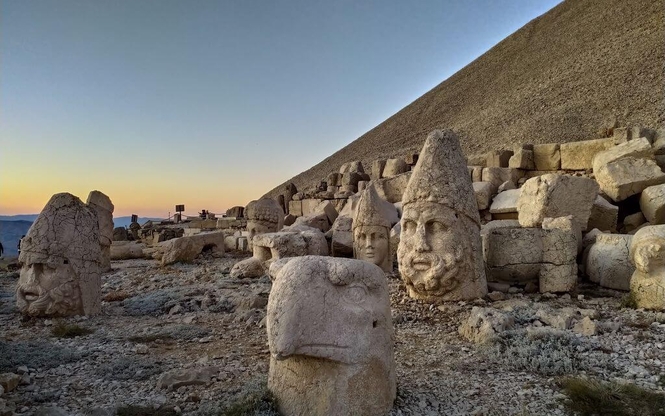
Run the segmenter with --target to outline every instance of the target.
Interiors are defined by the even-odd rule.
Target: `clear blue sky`
[[[98,189],[110,195],[116,206],[116,214],[165,215],[177,203],[185,203],[190,214],[203,208],[216,212],[245,203],[332,154],[428,91],[532,19],[557,5],[557,0],[455,1],[213,1],[129,0],[122,1],[62,0],[4,0],[0,6],[0,214],[37,213],[53,193],[69,191],[85,199],[89,190]]]

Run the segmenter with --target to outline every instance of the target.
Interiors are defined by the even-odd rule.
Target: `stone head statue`
[[[393,350],[393,332],[387,283],[383,272],[374,264],[352,259],[311,256],[277,260],[270,269],[273,285],[268,302],[267,327],[271,361],[268,386],[276,396],[283,414],[331,415],[384,415],[392,406],[396,392]]]
[[[665,310],[665,225],[656,225],[642,228],[632,238],[629,254],[636,269],[631,278],[630,285],[631,294],[638,307],[650,309]]]
[[[355,258],[373,263],[379,266],[384,271],[388,272],[392,271],[392,259],[390,249],[390,230],[392,225],[388,219],[382,214],[381,207],[381,200],[374,186],[369,186],[361,195],[353,223],[353,249]]]
[[[411,297],[430,301],[439,300],[465,300],[484,296],[487,291],[486,281],[480,243],[480,221],[475,196],[464,158],[456,135],[450,130],[442,131],[436,130],[428,135],[402,199],[403,206],[400,240],[397,252],[400,273]]]
[[[114,228],[113,217],[114,206],[108,196],[99,191],[95,190],[90,192],[87,200],[87,204],[90,208],[94,209],[97,215],[99,227],[99,232],[101,251],[101,260],[100,260],[102,271],[106,271],[111,270],[110,257],[110,249],[113,239],[113,232]]]
[[[278,202],[273,199],[266,198],[252,201],[246,207],[244,213],[247,219],[247,229],[249,233],[248,240],[251,247],[251,241],[255,235],[264,233],[277,232],[283,227],[284,213]]]
[[[82,314],[89,315],[98,313],[101,305],[100,260],[101,252],[97,214],[79,199],[68,193],[61,193],[53,196],[35,221],[22,241],[21,252],[18,260],[23,264],[17,287],[17,306],[23,314],[33,316],[61,316]]]

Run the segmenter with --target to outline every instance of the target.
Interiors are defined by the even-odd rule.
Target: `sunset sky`
[[[97,189],[110,196],[116,207],[115,215],[167,216],[177,204],[185,204],[187,215],[205,209],[220,214],[233,205],[245,205],[294,175],[304,171],[365,133],[472,61],[508,35],[557,4],[556,0],[402,1],[292,1],[270,0],[217,1],[127,0],[120,1],[64,0],[5,0],[0,3],[0,215],[38,213],[53,193],[70,192],[85,200],[90,190]]]

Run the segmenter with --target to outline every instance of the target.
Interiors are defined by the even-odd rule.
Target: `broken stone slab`
[[[487,167],[493,167],[506,168],[509,166],[509,162],[514,153],[510,150],[495,150],[489,152],[485,155]]]
[[[521,170],[509,168],[492,167],[488,167],[482,169],[482,181],[486,182],[490,182],[493,184],[494,194],[502,184],[507,181],[510,181],[516,184],[519,180],[524,174]]]
[[[372,181],[380,197],[389,202],[394,203],[402,201],[402,197],[410,179],[412,172],[407,172],[399,175],[374,181]]]
[[[577,322],[576,322],[572,329],[574,333],[580,334],[586,336],[591,336],[596,335],[597,331],[597,324],[590,317],[586,316]]]
[[[601,190],[613,200],[617,202],[622,201],[633,195],[638,194],[648,187],[665,183],[665,174],[653,159],[637,158],[629,156],[601,166],[595,173],[595,177],[600,186]]]
[[[532,150],[521,149],[517,149],[513,156],[509,160],[508,167],[512,168],[528,170],[535,170],[534,155]]]
[[[647,222],[642,212],[636,212],[638,213],[631,214],[626,216],[623,221],[623,226],[622,230],[626,233],[630,233],[637,229],[645,223]]]
[[[521,193],[517,205],[520,224],[524,227],[539,227],[545,217],[555,218],[571,215],[581,230],[587,230],[588,222],[593,204],[598,194],[599,186],[593,179],[554,174],[547,174],[542,176],[527,180],[521,189]]]
[[[541,230],[537,228],[522,228],[515,224],[516,221],[491,221],[481,231],[481,236],[483,247],[483,257],[488,271],[487,280],[492,282],[523,283],[530,281],[537,281],[543,261],[543,246]]]
[[[330,186],[334,187],[341,186],[341,180],[343,175],[337,172],[336,172],[329,174],[326,179],[327,185]]]
[[[604,151],[598,153],[593,157],[593,161],[592,165],[595,173],[602,167],[612,162],[628,157],[638,158],[648,158],[653,159],[653,151],[649,141],[645,138],[639,138],[641,139],[631,140],[631,141],[614,146]]]
[[[340,168],[339,173],[344,174],[350,173],[352,172],[363,173],[365,172],[362,164],[360,161],[352,161],[350,162],[344,163]]]
[[[110,260],[122,260],[137,259],[144,258],[144,251],[147,247],[145,244],[134,241],[114,241],[110,247]]]
[[[588,230],[596,228],[605,232],[616,232],[618,219],[619,207],[612,204],[600,195],[598,195],[594,201],[587,225]]]
[[[0,385],[4,390],[4,392],[10,392],[16,389],[19,385],[21,381],[21,376],[17,374],[11,373],[2,373],[0,376]]]
[[[377,180],[381,178],[382,178],[383,172],[384,169],[386,164],[386,160],[384,159],[379,159],[381,160],[376,160],[372,162],[371,167],[371,172],[370,174],[371,180]]]
[[[300,200],[293,200],[288,203],[289,208],[288,210],[290,215],[298,216],[302,216],[303,215],[302,208],[302,201]]]
[[[342,187],[346,186],[357,187],[359,181],[363,180],[364,176],[360,173],[356,172],[348,172],[343,175],[341,181],[341,185]]]
[[[395,176],[409,171],[409,167],[403,159],[387,159],[383,172],[382,177],[387,178]]]
[[[561,169],[561,157],[559,144],[535,144],[533,150],[534,165],[536,170],[541,171],[556,171]]]
[[[562,229],[571,232],[575,237],[577,241],[578,248],[577,249],[578,255],[582,250],[582,243],[583,237],[582,232],[577,223],[575,223],[572,215],[569,216],[552,218],[547,217],[543,219],[542,226],[543,229]]]
[[[489,343],[497,339],[500,334],[510,329],[514,326],[514,320],[512,316],[506,313],[493,308],[486,308],[474,306],[469,317],[461,325],[458,330],[459,334],[468,341],[478,344],[484,344]]]
[[[511,181],[507,181],[502,184],[499,187],[497,191],[497,193],[500,193],[508,190],[512,190],[517,189],[517,186]]]
[[[489,210],[491,214],[511,213],[518,212],[518,202],[521,193],[521,189],[512,189],[500,193],[496,195],[493,200]]]
[[[486,154],[475,154],[467,157],[467,165],[478,166],[482,168],[487,166],[487,159]]]
[[[665,184],[646,187],[640,195],[640,208],[647,221],[653,225],[665,223]]]
[[[211,254],[219,256],[224,254],[226,233],[222,232],[210,232],[206,233],[202,233],[191,236],[186,236],[169,240],[159,244],[159,249],[162,253],[161,265],[167,265],[179,262],[190,262],[204,252],[210,252]]]
[[[258,278],[264,275],[266,271],[265,267],[264,262],[259,259],[255,257],[251,257],[235,263],[230,272],[230,276],[234,278],[238,278],[242,279],[247,278]]]
[[[630,260],[629,250],[633,235],[612,234],[601,234],[596,236],[595,243],[589,247],[587,255],[585,257],[585,272],[590,281],[600,284],[600,286],[618,290],[622,290],[626,291],[630,290],[630,280],[635,269]]]
[[[577,284],[578,268],[576,261],[578,249],[578,242],[575,234],[570,230],[558,229],[543,229],[542,239],[543,253],[543,264],[539,274],[539,291],[542,293],[550,292],[554,293],[559,292],[569,292],[575,289]]]
[[[333,257],[345,257],[349,258],[353,257],[353,237],[352,226],[353,220],[350,216],[344,215],[339,215],[333,224],[331,229],[332,233],[331,251]]]
[[[315,212],[313,213],[307,214],[297,218],[294,223],[291,227],[299,225],[303,225],[317,229],[324,233],[330,230],[331,224],[329,217],[325,212]]]
[[[489,182],[473,182],[472,184],[479,210],[484,210],[488,208],[490,204],[492,193],[492,184]]]
[[[560,144],[561,169],[566,170],[588,170],[593,168],[593,160],[595,155],[615,146],[615,142],[613,138],[600,139],[582,141]]]

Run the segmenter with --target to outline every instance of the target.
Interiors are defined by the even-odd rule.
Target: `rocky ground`
[[[53,320],[20,318],[13,303],[18,273],[9,271],[0,276],[0,373],[15,373],[20,386],[2,395],[0,403],[20,414],[110,415],[115,414],[229,414],[229,407],[255,394],[262,398],[269,362],[265,324],[266,305],[271,284],[267,277],[250,281],[230,278],[229,270],[242,257],[227,253],[223,258],[201,258],[194,263],[160,267],[156,261],[140,260],[113,262],[113,271],[103,275],[103,308],[101,316]],[[581,376],[637,385],[649,391],[665,391],[665,314],[624,308],[625,294],[582,285],[579,293],[561,296],[517,293],[509,294],[495,293],[488,300],[431,305],[408,299],[397,276],[389,276],[396,340],[398,395],[392,415],[536,415],[569,413],[561,385],[566,376]],[[458,330],[474,306],[485,307],[514,321],[514,326],[497,334],[485,344],[471,343],[460,336]],[[128,413],[132,405],[142,407],[138,413]],[[92,332],[74,336],[84,329]]]

